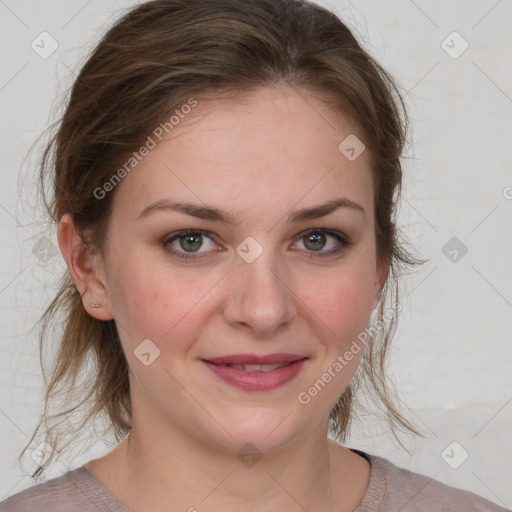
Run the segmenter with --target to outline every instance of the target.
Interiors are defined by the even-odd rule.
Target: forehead
[[[161,140],[119,184],[115,192],[113,217],[133,220],[151,202],[168,197],[217,205],[236,213],[245,212],[257,215],[275,209],[288,210],[299,202],[302,207],[336,197],[342,194],[364,205],[367,212],[371,214],[373,191],[368,151],[351,162],[338,148],[343,141],[359,133],[355,124],[331,109],[312,93],[285,86],[275,86],[241,96],[217,99],[197,99],[197,105],[188,115],[182,115],[170,133]]]

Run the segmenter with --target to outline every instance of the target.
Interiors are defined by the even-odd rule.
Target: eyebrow
[[[176,202],[171,199],[162,199],[151,204],[143,209],[136,220],[146,217],[151,213],[159,211],[166,211],[170,210],[207,220],[221,222],[232,225],[239,225],[240,221],[237,217],[228,212],[219,209],[214,207],[200,205],[188,202]],[[319,218],[327,215],[341,208],[349,208],[353,210],[358,211],[365,215],[365,210],[361,205],[347,198],[337,198],[322,204],[294,211],[288,215],[288,223],[297,223]]]

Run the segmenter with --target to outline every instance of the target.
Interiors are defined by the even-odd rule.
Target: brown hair
[[[337,16],[318,5],[302,0],[157,0],[145,2],[128,12],[106,33],[83,66],[72,87],[62,119],[44,151],[40,169],[40,186],[45,210],[56,224],[66,212],[71,214],[84,243],[103,255],[114,190],[98,200],[93,191],[105,184],[131,153],[140,148],[153,129],[192,97],[199,98],[208,94],[240,94],[281,82],[297,89],[313,91],[337,113],[348,116],[359,128],[372,158],[375,204],[375,230],[377,259],[389,261],[390,268],[377,310],[379,319],[383,318],[386,296],[396,308],[401,266],[419,264],[399,240],[395,208],[401,192],[402,172],[400,158],[406,139],[407,116],[398,87],[384,69],[367,54]],[[62,439],[71,427],[76,435],[92,420],[103,417],[119,442],[131,429],[131,409],[128,368],[114,320],[100,321],[89,315],[67,270],[59,282],[60,290],[41,318],[40,349],[42,354],[51,325],[60,313],[63,330],[49,382],[41,359],[46,386],[44,414],[28,445],[44,423],[46,427],[45,439],[53,451],[47,461],[42,462],[32,476],[38,476],[62,448]],[[419,433],[394,406],[384,375],[387,348],[396,328],[397,311],[387,327],[368,339],[363,360],[353,379],[331,412],[332,430],[341,441],[346,439],[352,414],[355,392],[363,381],[367,381],[373,394],[383,403],[395,437],[395,427]],[[50,406],[60,396],[67,405],[49,415]],[[72,428],[68,418],[83,411],[80,424]],[[52,197],[48,200],[44,185],[51,180]]]

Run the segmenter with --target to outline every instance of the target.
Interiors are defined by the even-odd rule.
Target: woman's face
[[[262,89],[245,99],[198,103],[191,113],[129,173],[116,188],[106,251],[104,306],[115,318],[129,365],[134,425],[163,433],[177,432],[213,446],[236,451],[249,441],[263,451],[283,446],[313,431],[326,428],[330,410],[352,378],[364,350],[353,350],[353,359],[338,363],[367,325],[387,269],[376,264],[372,178],[368,152],[350,148],[353,136],[339,149],[340,144],[358,129],[340,118],[309,93],[282,86]],[[327,203],[344,200],[360,206],[345,206],[323,210]],[[191,206],[167,208],[166,203]],[[219,211],[230,220],[221,222]],[[185,229],[199,232],[179,235]],[[257,367],[257,363],[282,365]],[[331,379],[321,376],[330,370]],[[317,382],[317,392],[309,391]]]

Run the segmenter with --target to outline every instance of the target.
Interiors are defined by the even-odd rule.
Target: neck
[[[211,512],[242,509],[248,512],[260,510],[281,511],[328,510],[330,506],[331,455],[326,433],[321,432],[315,433],[273,453],[231,453],[200,444],[184,435],[161,436],[154,433],[145,433],[133,428],[131,433],[122,444],[121,457],[124,461],[124,479],[126,486],[122,496],[129,496],[123,501],[135,510],[161,512],[173,510],[207,510]],[[170,443],[162,444],[159,439],[173,439]]]

